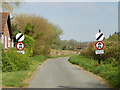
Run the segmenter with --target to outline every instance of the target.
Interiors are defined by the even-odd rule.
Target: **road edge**
[[[102,84],[103,84],[107,87],[109,88],[113,88],[108,82],[107,80],[106,80],[102,77],[91,72],[78,65],[73,64],[69,62],[69,58],[68,60],[68,64],[69,63],[77,68],[78,68],[85,71],[86,72],[91,76],[95,77],[95,78],[100,80]]]

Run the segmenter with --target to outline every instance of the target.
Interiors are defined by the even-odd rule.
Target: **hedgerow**
[[[104,49],[104,54],[101,54],[100,56],[102,61],[103,59],[104,63],[113,63],[113,62],[117,64],[116,61],[117,63],[120,57],[119,46],[119,45],[118,41],[112,41],[108,39],[107,40],[103,40],[104,44],[105,45],[103,51]],[[95,50],[96,50],[95,46],[95,42],[91,42],[93,43],[90,43],[87,49],[82,51],[81,50],[81,55],[91,58],[96,59],[98,59],[98,55],[95,54]],[[112,37],[113,36],[110,37],[111,39]],[[112,35],[114,36],[116,35]]]
[[[71,62],[73,64],[79,65],[80,66],[87,70],[96,74],[106,79],[109,83],[111,85],[116,88],[120,87],[119,84],[120,83],[119,76],[118,67],[113,65],[115,64],[114,63],[104,64],[103,60],[100,65],[97,65],[98,62],[96,60],[88,58],[85,56],[77,55],[75,56],[70,57],[69,62]]]
[[[2,71],[5,72],[17,71],[21,70],[25,70],[29,69],[29,61],[30,63],[29,59],[28,54],[22,54],[18,52],[17,51],[15,48],[12,48],[6,52],[3,52],[2,55]]]

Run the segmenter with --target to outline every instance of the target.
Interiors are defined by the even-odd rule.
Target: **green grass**
[[[2,73],[2,79],[3,77],[2,84],[3,86],[16,87],[20,87],[28,85],[22,81],[26,78],[27,78],[28,74],[27,76],[28,71],[16,71],[14,72],[6,72]]]
[[[43,63],[47,58],[46,56],[40,55],[39,56],[35,56],[30,58],[30,64],[31,62],[30,67],[30,69],[28,70],[21,71],[7,72],[3,72],[2,75],[2,84],[3,86],[12,87],[24,87],[28,85],[28,84],[27,80],[31,78],[32,74],[36,69],[38,66],[39,65]]]
[[[74,55],[61,55],[59,56],[48,56],[48,58],[54,58],[65,57],[70,57]]]
[[[1,57],[2,51],[2,45],[0,41],[0,67],[2,66],[2,55]],[[0,87],[2,83],[2,72],[1,67],[0,69]]]
[[[38,56],[30,57],[30,69],[28,70],[21,71],[7,72],[2,72],[2,85],[6,87],[24,87],[28,86],[28,81],[26,80],[29,80],[31,78],[32,74],[36,69],[38,66],[39,65],[40,65],[48,58],[57,58],[58,56],[54,57],[48,57],[41,55]],[[64,56],[59,56],[60,57],[66,57]]]
[[[97,60],[90,59],[83,56],[77,55],[74,56],[73,56],[69,59],[69,63],[70,62],[74,64],[78,65],[89,71],[94,73],[106,79],[110,85],[114,86],[112,87],[118,88],[119,87],[120,88],[119,84],[120,82],[118,79],[119,75],[118,77],[118,67],[116,66],[115,68],[114,64],[110,63],[112,64],[104,64],[102,61],[100,65],[99,66]]]
[[[46,56],[41,55],[32,57],[31,58],[30,70],[32,71],[36,69],[38,65],[42,64],[47,58]]]

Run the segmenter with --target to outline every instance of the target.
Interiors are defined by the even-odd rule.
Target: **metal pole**
[[[99,34],[101,32],[100,28],[99,30]]]
[[[98,60],[98,64],[100,64],[100,58],[101,60],[100,55],[101,54],[97,54],[99,55]]]

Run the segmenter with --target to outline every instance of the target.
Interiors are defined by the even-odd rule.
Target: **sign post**
[[[16,45],[17,52],[24,54],[25,54],[25,51],[21,51],[23,50],[25,46],[23,42],[20,41],[22,41],[26,38],[25,37],[22,33],[18,33],[16,36],[16,41],[18,41],[18,43]]]
[[[101,60],[100,54],[97,55],[99,55],[98,60],[98,64],[101,64],[100,60]]]
[[[96,41],[95,46],[97,50],[96,49],[95,53],[98,54],[98,64],[102,63],[101,62],[100,60],[101,60],[100,54],[104,54],[104,50],[102,50],[104,47],[104,43],[102,41],[104,38],[104,34],[100,32],[102,31],[100,30],[99,29],[99,33],[96,34],[96,38],[97,42]]]

